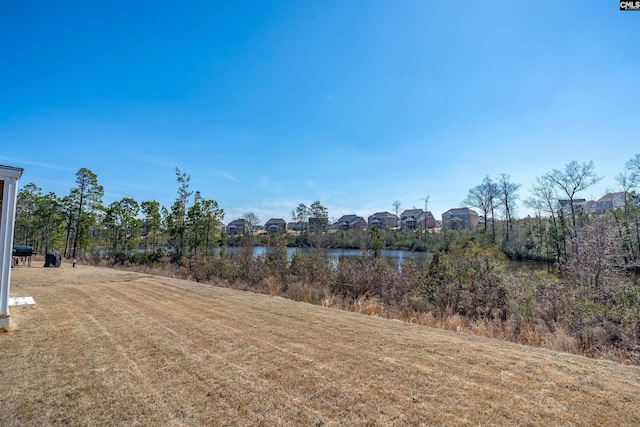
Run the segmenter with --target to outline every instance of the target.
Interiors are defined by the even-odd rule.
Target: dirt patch
[[[12,272],[11,296],[34,296],[36,307],[11,310],[12,327],[0,336],[1,425],[69,424],[74,425],[335,425],[640,425],[640,368],[394,321],[192,282],[81,265],[74,269],[64,264],[61,269],[19,268]]]

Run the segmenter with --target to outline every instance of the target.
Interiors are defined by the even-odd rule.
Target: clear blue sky
[[[424,207],[423,197],[430,195],[429,209],[438,217],[447,209],[460,206],[469,191],[487,175],[510,174],[514,182],[521,184],[520,197],[526,199],[534,177],[572,161],[593,161],[604,181],[582,196],[596,198],[615,186],[614,178],[627,160],[640,152],[640,12],[621,12],[617,1],[228,1],[0,1],[0,163],[24,168],[21,187],[30,182],[64,197],[74,185],[75,172],[84,166],[94,172],[105,189],[105,204],[127,197],[171,205],[177,194],[174,167],[192,175],[191,187],[225,208],[225,223],[253,211],[263,222],[274,216],[290,221],[291,211],[300,203],[323,202],[333,219],[350,212],[364,215],[392,209],[393,200],[400,200],[403,208]]]

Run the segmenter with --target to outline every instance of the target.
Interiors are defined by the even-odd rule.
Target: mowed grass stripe
[[[68,286],[59,294],[64,296],[64,300],[55,301],[55,312],[68,321],[66,330],[52,331],[61,334],[61,343],[74,343],[63,347],[69,351],[58,361],[61,371],[57,376],[62,379],[65,375],[74,377],[74,388],[80,394],[71,394],[70,399],[82,400],[88,399],[93,411],[86,410],[83,418],[78,421],[82,424],[94,418],[108,419],[110,423],[152,422],[169,417],[172,409],[166,404],[169,400],[163,396],[149,379],[154,378],[142,369],[136,358],[129,355],[132,348],[129,333],[136,329],[124,329],[110,321],[112,317],[109,312],[112,307],[108,304],[100,304],[95,301],[96,291],[85,286],[81,287]],[[47,287],[47,292],[56,293]],[[155,414],[149,419],[148,414]],[[95,417],[92,412],[98,411]],[[155,408],[151,412],[148,408]],[[145,363],[144,358],[140,362]]]
[[[296,396],[310,396],[327,394],[317,387],[327,381],[318,381],[321,376],[318,371],[318,367],[313,364],[313,360],[307,357],[301,357],[297,354],[272,343],[272,335],[261,338],[258,330],[243,334],[237,326],[243,324],[244,315],[232,309],[234,313],[230,322],[222,326],[223,331],[228,330],[232,332],[233,336],[242,336],[244,341],[234,343],[232,354],[215,354],[216,357],[232,357],[243,360],[243,365],[252,366],[254,371],[258,371],[261,378],[270,378],[266,391],[272,394],[283,382],[287,383],[296,382],[302,389],[295,390],[295,394],[288,393],[284,400],[289,401],[301,400]],[[204,343],[206,348],[209,340],[212,328],[209,323],[214,323],[214,330],[221,326],[219,321],[202,314],[197,314],[197,320],[195,324],[186,319],[174,318],[169,314],[166,320],[172,324],[177,330],[181,324],[190,325],[188,331],[182,331],[179,335],[191,336],[198,332],[199,337],[191,339],[191,342]],[[167,303],[167,298],[160,301],[157,296],[149,299],[150,307],[164,307]],[[191,301],[190,308],[201,307],[206,311],[210,311],[210,306],[205,302],[200,301],[196,302]],[[129,297],[134,301],[140,298],[134,290]],[[337,375],[338,369],[330,368],[333,376]],[[308,401],[303,407],[309,408]],[[181,293],[179,297],[183,298],[185,294]],[[300,380],[296,381],[296,376],[300,376]],[[264,359],[268,364],[261,363]]]
[[[143,320],[156,334],[157,341],[169,336],[173,346],[179,350],[171,355],[159,369],[171,373],[171,378],[190,377],[191,387],[201,383],[200,391],[203,399],[197,401],[204,404],[215,392],[222,403],[230,401],[231,410],[256,407],[256,402],[246,401],[233,402],[234,390],[246,390],[246,393],[235,393],[235,397],[244,394],[244,400],[251,399],[252,393],[284,394],[283,401],[294,401],[298,398],[283,390],[278,390],[280,383],[267,380],[254,369],[247,369],[246,366],[257,366],[262,358],[258,357],[259,348],[247,348],[246,343],[238,339],[239,334],[232,329],[222,327],[218,329],[204,328],[202,322],[205,318],[200,315],[196,316],[199,321],[195,323],[190,322],[189,316],[181,315],[174,310],[168,310],[166,306],[179,303],[168,298],[142,298],[132,291],[132,284],[127,284],[127,292],[120,291],[114,286],[98,285],[103,292],[119,296],[118,300],[127,302],[123,306],[142,314]],[[220,371],[234,379],[232,383],[218,381]],[[135,288],[142,288],[143,292],[152,295],[146,291],[157,291],[156,287],[148,290],[146,284]],[[181,384],[172,384],[168,378],[169,386],[178,387]],[[266,407],[263,411],[279,409]],[[163,345],[155,343],[154,348]],[[166,333],[157,334],[158,330]]]

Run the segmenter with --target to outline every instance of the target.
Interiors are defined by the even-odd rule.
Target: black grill
[[[13,254],[11,254],[15,257],[20,257],[31,256],[35,254],[32,247],[28,246],[14,246],[13,249]]]

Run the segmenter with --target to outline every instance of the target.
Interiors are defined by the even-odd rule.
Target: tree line
[[[589,249],[589,243],[593,241],[593,228],[599,228],[606,232],[607,244],[617,256],[611,262],[621,268],[637,268],[640,261],[640,153],[626,162],[622,171],[615,176],[616,185],[615,194],[622,202],[617,206],[610,206],[595,213],[577,201],[579,195],[602,179],[596,172],[593,162],[570,162],[560,169],[554,169],[536,178],[524,202],[534,213],[534,217],[515,219],[513,213],[517,207],[519,184],[511,183],[509,175],[501,174],[495,182],[488,176],[477,186],[470,189],[467,197],[463,203],[478,210],[485,218],[483,226],[477,231],[488,243],[498,245],[510,258],[549,261],[558,264],[565,264]]]
[[[225,236],[220,224],[225,212],[215,202],[190,189],[190,176],[176,169],[177,197],[169,209],[152,200],[138,203],[130,197],[102,206],[103,190],[92,171],[81,169],[76,175],[76,186],[62,199],[52,193],[44,194],[33,184],[26,185],[19,193],[16,242],[34,246],[39,253],[54,248],[64,248],[64,255],[94,254],[93,262],[126,265],[185,278],[263,292],[312,303],[354,308],[374,305],[377,314],[442,326],[458,324],[481,333],[525,343],[590,354],[613,355],[640,363],[640,288],[637,272],[640,267],[640,154],[627,161],[623,171],[616,176],[625,204],[597,215],[581,209],[576,196],[599,180],[592,162],[572,162],[539,176],[524,203],[533,208],[535,216],[515,219],[519,188],[505,173],[494,180],[487,175],[479,185],[470,189],[465,203],[484,214],[484,225],[473,230],[443,230],[437,234],[418,230],[399,232],[370,228],[365,231],[350,230],[327,233],[328,210],[319,202],[294,208],[291,219],[306,225],[296,234]],[[419,268],[411,261],[398,268],[379,257],[383,247],[430,249],[434,254],[427,268]],[[288,260],[286,246],[362,248],[363,256],[333,263],[322,251],[300,252]],[[505,254],[512,258],[546,260],[554,274],[539,272],[511,272],[507,267]],[[212,257],[210,248],[227,243],[242,245],[241,250]],[[256,243],[270,246],[265,256],[255,258],[251,247]],[[567,200],[569,210],[559,209],[558,200]],[[170,247],[171,251],[158,251],[160,247]]]
[[[176,168],[177,194],[174,204],[167,208],[156,201],[139,202],[127,196],[104,207],[102,200],[104,190],[95,174],[84,167],[76,173],[75,185],[66,196],[59,197],[53,192],[45,194],[32,182],[19,191],[15,239],[16,243],[33,246],[37,252],[44,253],[55,247],[66,257],[75,257],[79,250],[84,256],[100,248],[104,253],[117,254],[144,248],[145,252],[154,252],[160,247],[170,247],[176,259],[193,254],[207,254],[209,248],[221,245],[225,238],[222,223],[224,211],[216,201],[203,198],[200,192],[190,190],[190,176]],[[580,228],[593,222],[595,217],[576,205],[577,196],[599,181],[593,163],[572,161],[562,169],[554,169],[537,178],[524,204],[535,212],[535,218],[515,219],[521,185],[513,182],[509,174],[500,174],[495,180],[487,175],[480,184],[471,188],[462,204],[477,210],[484,220],[479,229],[470,231],[490,244],[497,244],[510,258],[533,259],[559,263],[568,260],[581,251]],[[624,205],[599,219],[612,219],[614,223],[611,227],[621,254],[622,265],[631,265],[640,259],[640,227],[638,193],[640,182],[640,153],[627,162],[623,171],[615,177],[620,191],[624,193]],[[327,208],[318,200],[308,206],[301,202],[291,213],[291,220],[300,227],[298,235],[288,237],[289,246],[342,247],[367,249],[370,242],[367,232],[350,231],[327,235],[329,216]],[[386,247],[414,250],[437,250],[448,245],[446,233],[430,234],[421,229],[411,232],[397,233],[379,229],[377,238]],[[243,215],[252,229],[260,224],[259,218],[252,212]],[[568,200],[568,209],[560,209],[558,203],[562,199]],[[394,201],[393,210],[399,214],[400,202]],[[229,242],[237,244],[243,237],[229,238]],[[269,243],[268,239],[263,238],[252,243]],[[428,196],[424,199],[427,208]]]
[[[75,257],[81,254],[85,255],[97,250],[112,256],[141,248],[153,252],[162,245],[169,245],[178,258],[188,253],[206,252],[205,248],[216,245],[221,237],[219,224],[225,214],[216,201],[203,198],[199,191],[192,192],[189,188],[190,176],[176,168],[176,178],[179,186],[176,200],[169,209],[155,201],[138,202],[129,196],[105,206],[102,201],[104,190],[97,177],[90,169],[82,168],[76,174],[75,185],[66,196],[59,197],[53,192],[45,194],[33,183],[27,184],[18,194],[15,241],[20,244],[31,245],[36,252],[43,253],[55,248],[60,249],[65,257]]]

